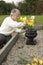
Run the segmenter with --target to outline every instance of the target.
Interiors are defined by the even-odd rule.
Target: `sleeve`
[[[16,28],[15,32],[21,32],[22,29]]]
[[[11,22],[8,24],[12,27],[14,27],[17,28],[15,27],[19,28],[25,26],[25,23],[23,22],[19,22],[13,21],[15,22]]]

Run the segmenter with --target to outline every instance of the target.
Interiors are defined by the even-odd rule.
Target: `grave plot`
[[[26,65],[28,63],[34,62],[33,61],[34,56],[43,60],[43,30],[40,30],[36,32],[38,33],[38,34],[36,38],[35,37],[36,43],[36,45],[26,45],[26,42],[27,38],[22,35],[20,35],[18,40],[11,50],[8,55],[2,63],[2,65]]]

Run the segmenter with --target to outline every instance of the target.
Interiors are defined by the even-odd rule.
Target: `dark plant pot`
[[[34,44],[34,39],[37,35],[37,30],[33,29],[31,30],[27,30],[25,34],[26,37],[28,38],[26,44],[29,44],[34,45],[35,43]]]

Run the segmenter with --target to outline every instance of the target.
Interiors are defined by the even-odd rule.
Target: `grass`
[[[8,15],[0,15],[0,25],[1,25],[3,21]]]
[[[43,25],[43,15],[39,15],[41,16],[36,16],[35,20],[37,25]]]
[[[43,15],[39,15],[38,16],[37,15],[35,19],[36,25],[43,25]],[[8,15],[0,15],[0,26],[3,21]]]

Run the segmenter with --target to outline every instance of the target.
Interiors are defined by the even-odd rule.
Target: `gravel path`
[[[43,31],[41,30],[37,32],[39,33],[38,34],[36,38],[37,44],[35,45],[26,45],[26,38],[24,36],[20,36],[18,40],[15,45],[14,45],[12,49],[9,53],[6,59],[4,60],[6,61],[3,61],[2,65],[26,65],[24,64],[32,62],[34,56],[39,58],[43,60]]]

